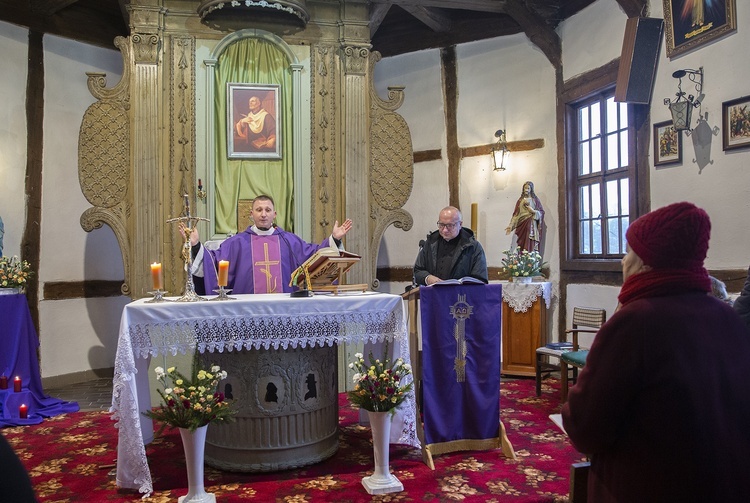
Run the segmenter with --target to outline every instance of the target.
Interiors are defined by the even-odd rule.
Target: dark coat
[[[564,426],[576,449],[592,456],[588,481],[588,501],[597,503],[616,502],[736,502],[748,500],[746,481],[750,480],[750,340],[742,322],[730,306],[702,292],[682,292],[675,295],[648,298],[632,301],[623,307],[601,328],[592,345],[586,363],[562,410]]]
[[[747,277],[741,293],[734,303],[734,308],[743,320],[746,326],[750,329],[750,270],[749,268]]]
[[[481,245],[476,239],[472,230],[467,228],[462,228],[458,235],[459,241],[455,258],[452,264],[450,278],[441,279],[459,279],[463,277],[470,276],[488,283],[488,276],[485,253]],[[425,285],[425,280],[428,275],[435,274],[437,267],[437,258],[438,240],[443,239],[437,231],[433,231],[428,236],[417,257],[414,268],[414,279],[417,285]]]

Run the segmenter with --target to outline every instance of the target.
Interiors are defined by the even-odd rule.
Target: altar
[[[229,364],[230,353],[238,353],[238,359],[259,358],[264,361],[264,351],[292,350],[293,354],[306,348],[316,353],[309,358],[317,364],[300,369],[299,375],[309,380],[299,384],[309,390],[311,381],[321,390],[321,400],[309,411],[316,422],[324,421],[319,440],[321,452],[310,457],[332,455],[337,447],[338,409],[332,410],[323,388],[335,395],[335,379],[326,374],[333,364],[325,351],[343,343],[377,343],[393,341],[393,350],[410,364],[406,325],[401,296],[367,292],[341,295],[324,294],[308,298],[292,298],[287,294],[236,295],[236,300],[213,302],[171,302],[149,303],[145,298],[126,305],[122,315],[115,365],[112,406],[113,418],[118,421],[117,486],[152,493],[153,486],[144,446],[153,439],[153,422],[140,413],[151,408],[151,393],[148,372],[150,358],[160,355],[192,352],[196,348],[201,354],[214,353],[222,367],[249,368],[256,364]],[[416,404],[412,393],[402,407],[401,413],[391,426],[401,433],[395,442],[419,447],[416,432]],[[213,436],[214,454],[221,459],[226,433]],[[293,449],[280,449],[288,453],[290,467],[301,454]],[[284,454],[276,452],[274,462],[285,468]],[[272,371],[259,385],[275,384]],[[240,389],[245,386],[230,374],[228,380]],[[212,436],[210,426],[206,452],[208,461]],[[297,388],[285,392],[299,395]],[[302,444],[309,444],[308,439],[302,439]],[[282,391],[275,383],[276,393]]]

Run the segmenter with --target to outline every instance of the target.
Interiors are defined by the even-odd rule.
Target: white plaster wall
[[[118,51],[99,48],[59,37],[44,36],[45,73],[44,148],[42,193],[41,252],[39,274],[40,285],[50,281],[120,280],[125,277],[119,246],[112,230],[106,226],[87,234],[80,225],[80,215],[91,206],[82,195],[78,178],[78,135],[84,112],[95,100],[88,90],[86,72],[106,72],[108,88],[116,85],[122,73],[122,61]],[[42,378],[93,369],[113,367],[117,344],[118,328],[122,307],[130,300],[125,296],[111,298],[56,300],[41,300],[39,307]]]
[[[563,79],[566,80],[603,65],[620,57],[627,16],[615,0],[598,0],[573,16],[562,22],[557,30],[562,42]],[[652,1],[650,3],[661,3],[661,0]],[[661,17],[653,13],[651,17]]]
[[[0,21],[0,66],[3,70],[0,74],[0,91],[3,97],[3,104],[0,108],[0,216],[4,222],[3,256],[20,256],[20,246],[26,218],[25,187],[26,153],[27,136],[25,103],[26,98],[28,30]]]

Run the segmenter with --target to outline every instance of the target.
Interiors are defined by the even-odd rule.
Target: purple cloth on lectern
[[[229,261],[227,288],[236,294],[249,294],[254,293],[252,248],[251,240],[259,237],[249,226],[245,231],[225,240],[216,251],[204,250],[204,259],[203,268],[206,294],[210,294],[218,288],[217,281],[218,261],[223,260]],[[329,237],[320,244],[314,244],[308,243],[296,235],[276,227],[272,236],[278,237],[281,260],[281,283],[283,288],[276,291],[291,292],[297,289],[289,286],[291,273],[318,250],[329,246]]]
[[[455,285],[437,284],[420,290],[423,349],[422,357],[424,428],[426,445],[465,439],[490,439],[499,437],[500,344],[502,284],[481,285],[477,284]],[[460,343],[461,333],[465,342],[464,381],[460,382],[456,369],[458,357],[464,352]]]
[[[39,343],[28,306],[27,299],[23,293],[13,295],[0,295],[0,374],[8,377],[8,389],[0,391],[0,427],[36,424],[41,423],[45,417],[50,417],[64,413],[76,412],[80,409],[76,402],[68,402],[47,396],[43,391],[37,357],[37,350]],[[28,406],[28,419],[19,419],[19,407],[22,403]],[[16,376],[20,376],[22,383],[22,392],[14,392],[14,385],[13,381]]]

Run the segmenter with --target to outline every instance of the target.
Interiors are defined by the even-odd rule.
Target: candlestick
[[[155,290],[163,290],[163,282],[162,263],[152,263],[151,266],[151,272],[153,288]]]
[[[27,419],[28,411],[28,406],[25,404],[21,404],[19,407],[19,418],[22,419]]]
[[[471,206],[471,226],[472,232],[473,230],[476,235],[478,232],[478,224],[477,220],[478,214],[478,204],[476,203],[472,203]]]
[[[19,375],[14,378],[14,392],[21,392],[22,388],[22,381]]]
[[[8,378],[7,376],[3,374],[4,375],[0,376],[0,389],[8,389]]]
[[[228,272],[229,262],[226,260],[219,260],[218,277],[218,286],[226,287],[228,280]]]

